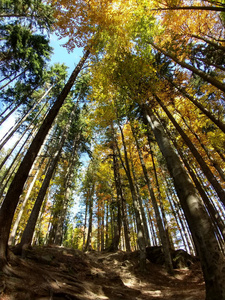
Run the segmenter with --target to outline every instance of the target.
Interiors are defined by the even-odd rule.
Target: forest
[[[86,252],[113,253],[120,250],[129,253],[138,251],[139,270],[144,274],[146,270],[147,249],[161,246],[166,272],[172,276],[174,272],[173,251],[180,249],[199,259],[205,285],[206,300],[225,300],[225,118],[225,0],[219,0],[52,0],[1,0],[0,5],[0,135],[0,274],[11,274],[10,264],[13,254],[24,259],[29,248],[53,245]],[[70,67],[65,64],[62,57],[58,57],[59,63],[51,64],[51,57],[54,50],[50,45],[50,38],[53,34],[67,42],[63,45],[70,54],[81,48],[83,55],[78,63],[71,61]],[[75,69],[69,72],[71,65]]]

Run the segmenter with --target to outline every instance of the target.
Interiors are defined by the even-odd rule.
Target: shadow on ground
[[[10,263],[5,272],[0,274],[0,299],[5,300],[102,300],[191,300],[203,300],[205,295],[204,282],[198,261],[191,262],[188,268],[184,268],[176,269],[174,276],[168,275],[162,265],[147,261],[147,271],[143,274],[139,271],[138,262],[138,252],[128,253],[120,251],[113,253],[106,253],[92,252],[84,253],[78,250],[68,249],[60,247],[36,247],[27,251],[25,260],[11,253],[10,258]]]

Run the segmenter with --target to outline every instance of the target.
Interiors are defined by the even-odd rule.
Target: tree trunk
[[[163,155],[166,160],[169,171],[173,179],[175,188],[177,192],[182,207],[188,222],[196,248],[199,255],[205,281],[206,287],[206,300],[219,300],[217,299],[225,300],[225,275],[224,271],[225,267],[224,258],[219,248],[214,232],[211,221],[197,192],[185,170],[181,163],[179,158],[171,145],[160,124],[147,106],[143,106],[144,115],[151,126],[157,142]]]
[[[90,53],[88,49],[74,70],[65,86],[52,107],[49,112],[28,150],[9,188],[6,196],[0,210],[0,268],[5,266],[7,259],[7,245],[11,226],[14,213],[24,186],[33,163],[48,132],[51,127],[53,122],[72,87],[76,78],[83,66]]]
[[[30,184],[28,189],[26,193],[26,195],[24,199],[21,207],[19,212],[12,229],[9,240],[9,245],[14,245],[15,243],[16,234],[18,229],[19,224],[25,209],[26,205],[28,201],[33,187],[35,183],[41,169],[42,168],[40,168],[44,160],[44,157],[43,157],[37,168],[36,172],[31,183]],[[32,170],[31,169],[30,174],[32,174]]]
[[[167,221],[164,207],[162,199],[161,191],[160,190],[160,186],[159,184],[157,172],[155,164],[154,155],[152,150],[149,136],[148,135],[148,140],[149,144],[151,157],[153,165],[154,175],[158,192],[158,198],[159,200],[162,217],[163,222],[165,230],[165,232],[167,239],[169,243],[169,248],[170,248],[174,249],[174,245],[172,239],[170,238],[171,236],[169,232],[168,222]]]
[[[50,181],[55,170],[61,154],[63,147],[64,144],[69,132],[72,121],[74,119],[76,107],[75,105],[70,115],[67,124],[62,134],[55,153],[54,154],[47,171],[42,185],[40,189],[36,200],[30,216],[27,224],[22,236],[21,241],[18,247],[18,249],[20,249],[27,248],[31,243],[36,224],[40,210],[48,188],[50,183]]]
[[[200,36],[193,34],[191,34],[187,36],[192,37],[193,37],[202,41],[206,42],[207,44],[211,45],[215,48],[219,50],[221,50],[225,52],[225,48],[224,46],[213,41],[206,38],[207,37]]]
[[[64,132],[64,135],[61,140],[57,150],[54,155],[48,169],[46,173],[45,178],[39,191],[38,195],[31,213],[25,229],[22,236],[20,244],[17,247],[18,251],[27,248],[31,243],[36,224],[41,207],[46,194],[46,192],[49,186],[50,181],[59,159],[62,149],[66,136]]]
[[[150,242],[149,231],[148,229],[146,216],[144,208],[142,199],[140,193],[139,185],[138,184],[136,175],[132,159],[131,158],[132,172],[134,181],[134,185],[136,192],[137,197],[140,209],[142,223],[143,225],[144,232],[146,244],[147,247],[150,246]]]
[[[225,12],[225,8],[224,7],[208,6],[185,6],[181,7],[177,6],[172,6],[174,7],[170,7],[162,8],[152,9],[152,11],[169,11],[173,10],[171,11],[182,10],[203,10],[212,11]]]
[[[95,184],[93,184],[90,191],[89,196],[89,214],[88,229],[86,245],[84,250],[87,251],[92,250],[91,242],[92,228],[93,211],[93,199],[95,188]]]
[[[51,90],[52,86],[51,86],[37,102],[34,102],[34,103],[30,110],[24,114],[24,116],[11,128],[3,138],[1,141],[0,148],[1,149],[2,149],[4,145],[5,145],[18,129],[28,118],[35,109],[41,102],[44,98],[49,92]],[[31,122],[31,123],[35,123],[34,122],[37,117],[41,112],[45,106],[47,104],[45,103],[42,107],[36,114]]]
[[[163,223],[159,210],[156,198],[152,187],[150,178],[146,167],[144,162],[143,155],[141,151],[137,137],[137,135],[134,128],[132,127],[133,136],[134,136],[141,164],[143,172],[148,189],[152,202],[158,227],[161,241],[164,253],[165,259],[166,268],[168,272],[168,273],[173,274],[173,267],[171,255],[170,250],[169,240],[168,239],[165,230],[165,226]]]
[[[117,205],[118,209],[117,224],[117,235],[116,233],[117,238],[112,241],[112,245],[115,250],[119,249],[118,248],[120,239],[122,222],[121,221],[121,215],[122,217],[124,229],[124,233],[126,248],[127,251],[131,251],[130,246],[130,240],[129,231],[126,212],[126,202],[123,195],[120,172],[119,171],[119,165],[117,149],[118,147],[116,138],[117,138],[114,130],[113,125],[111,126],[112,132],[113,142],[112,146],[113,156],[113,161],[114,177],[117,194]]]
[[[172,115],[167,108],[159,98],[158,96],[154,94],[154,96],[156,100],[160,105],[163,109],[172,123],[180,134],[186,144],[189,148],[199,164],[205,175],[208,180],[214,188],[221,202],[222,202],[224,206],[225,208],[225,192],[215,177],[210,169],[207,165],[202,157],[189,138],[185,133],[183,130],[176,121]]]
[[[144,271],[146,267],[146,244],[144,234],[143,224],[142,224],[140,216],[140,209],[133,181],[131,174],[128,157],[127,150],[124,137],[123,131],[120,125],[119,126],[121,134],[124,151],[125,161],[125,166],[124,164],[121,155],[120,156],[121,162],[126,173],[128,180],[131,193],[132,197],[135,215],[136,219],[137,231],[138,244],[140,251],[140,267],[141,271]],[[118,151],[119,153],[119,148]]]
[[[77,135],[74,139],[73,146],[69,162],[64,181],[65,181],[64,186],[64,196],[62,200],[61,206],[62,208],[59,213],[58,217],[56,233],[55,238],[55,244],[57,245],[61,245],[63,240],[63,225],[65,221],[67,212],[68,205],[71,194],[72,175],[74,171],[76,160],[77,162],[77,154],[76,156],[78,146],[80,141],[80,133],[77,133]]]
[[[5,110],[3,113],[2,111],[2,115],[1,113],[2,117],[0,121],[0,125],[2,125],[6,119],[10,117],[17,108],[21,105],[22,101],[20,102],[16,105],[15,105],[13,109],[8,112],[6,116],[3,117],[3,115],[5,111],[6,112],[13,104],[12,102],[9,107],[5,109]]]
[[[209,198],[208,197],[201,185],[195,174],[187,160],[176,145],[176,141],[173,140],[173,142],[181,158],[191,177],[199,193],[202,198],[205,205],[216,227],[217,226],[219,228],[220,232],[223,237],[223,238],[225,242],[225,227],[221,218],[219,214],[212,205]]]
[[[220,90],[224,92],[225,92],[225,84],[221,82],[215,78],[200,70],[188,64],[183,61],[180,61],[175,55],[164,50],[163,49],[152,42],[150,41],[148,41],[148,42],[152,47],[156,49],[160,52],[164,54],[166,56],[170,58],[182,67],[187,69],[189,70],[200,77],[205,81],[211,84]]]
[[[216,125],[225,133],[225,125],[221,120],[217,119],[216,118],[211,112],[200,103],[193,97],[187,93],[185,89],[179,86],[175,83],[169,78],[165,76],[165,79],[173,86],[185,97],[188,99],[202,112]]]
[[[111,126],[113,139],[113,143],[111,148],[113,152],[113,164],[114,178],[116,189],[117,197],[115,203],[113,207],[114,211],[114,215],[116,210],[116,215],[113,217],[115,218],[114,223],[114,233],[111,245],[109,246],[108,251],[114,251],[118,250],[121,234],[121,201],[122,203],[121,194],[122,192],[120,182],[119,166],[117,156],[116,146],[116,142],[115,139],[116,139],[113,126]]]
[[[86,198],[85,213],[84,225],[83,234],[83,241],[82,250],[85,251],[85,245],[86,235],[87,221],[87,216],[88,206],[88,202]]]
[[[221,167],[220,167],[218,162],[211,156],[210,152],[207,148],[203,143],[200,137],[199,136],[191,127],[187,122],[184,117],[180,112],[181,111],[177,110],[180,115],[181,118],[186,126],[190,131],[192,134],[198,141],[200,145],[204,151],[208,158],[210,162],[210,166],[211,164],[216,170],[220,176],[223,181],[225,181],[225,175]]]
[[[9,167],[6,171],[1,179],[0,184],[0,186],[3,185],[1,188],[0,193],[0,199],[1,199],[4,193],[4,191],[7,186],[9,181],[13,176],[14,172],[17,168],[25,154],[25,151],[26,147],[30,142],[31,137],[38,131],[34,128],[29,134],[18,151],[16,155],[11,163]],[[4,182],[4,186],[3,184]]]

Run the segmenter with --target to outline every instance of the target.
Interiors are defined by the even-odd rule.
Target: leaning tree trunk
[[[117,196],[114,207],[117,208],[117,212],[115,214],[115,208],[114,211],[114,230],[113,238],[111,244],[107,249],[109,251],[114,251],[118,250],[120,240],[121,232],[121,195],[119,179],[118,161],[116,155],[115,148],[115,144],[111,147],[113,147],[113,163],[114,177],[116,189]]]
[[[187,173],[182,164],[178,156],[172,147],[161,125],[147,106],[143,106],[143,112],[153,131],[156,140],[163,155],[166,160],[168,169],[174,181],[174,185],[191,231],[196,248],[199,255],[205,281],[206,289],[206,300],[219,300],[217,299],[225,300],[225,264],[224,257],[219,248],[217,240],[215,236],[211,220],[206,211],[204,205]]]
[[[26,195],[24,199],[21,207],[19,212],[12,229],[9,240],[9,245],[14,245],[15,243],[16,234],[18,229],[19,224],[23,214],[26,206],[28,202],[31,192],[36,181],[41,170],[41,166],[44,161],[45,158],[43,157],[41,161],[38,165],[37,170],[33,178],[31,184],[30,182],[29,187],[26,193]],[[33,171],[31,168],[30,174],[32,174],[32,170]]]
[[[195,147],[194,145],[186,134],[177,122],[164,104],[155,93],[154,96],[156,100],[163,109],[167,115],[170,120],[173,124],[183,139],[186,144],[189,148],[193,155],[196,159],[205,175],[208,180],[214,188],[221,202],[222,202],[225,208],[225,192],[206,163]]]
[[[222,220],[220,215],[216,209],[215,209],[207,195],[204,190],[202,186],[187,160],[183,154],[177,146],[176,140],[171,138],[171,139],[179,154],[182,160],[192,179],[209,213],[215,226],[219,228],[218,229],[223,238],[224,242],[225,240],[225,226]]]
[[[197,75],[205,81],[211,84],[215,87],[224,92],[225,92],[225,84],[208,74],[203,71],[192,66],[188,64],[184,61],[180,61],[175,55],[166,51],[162,48],[150,41],[147,42],[152,46],[152,47],[156,49],[160,52],[164,54],[166,56],[170,58],[182,67],[187,69]]]
[[[3,118],[4,112],[6,112],[13,104],[12,102],[8,108],[6,108],[6,109],[3,113],[2,111],[0,123],[1,126],[5,121],[6,119],[10,117],[13,113],[22,103],[22,101],[21,101],[16,105],[15,105],[13,109],[11,109]]]
[[[18,250],[22,250],[22,249],[27,247],[31,244],[33,235],[35,228],[36,223],[38,218],[41,207],[51,180],[53,174],[59,160],[62,152],[63,146],[68,135],[72,121],[75,115],[75,113],[76,107],[75,106],[69,117],[69,119],[65,128],[61,136],[59,143],[58,143],[56,152],[54,154],[47,171],[42,185],[40,189],[36,200],[28,221],[22,236],[21,241],[17,248]]]
[[[216,125],[225,133],[225,125],[222,121],[218,119],[206,108],[192,96],[187,93],[185,89],[176,84],[176,83],[166,76],[164,76],[166,80],[180,92],[182,96],[183,96],[188,99],[202,112]]]
[[[25,154],[25,150],[27,145],[29,145],[30,141],[31,138],[32,140],[32,136],[38,131],[34,128],[29,134],[26,138],[26,139],[21,146],[13,160],[1,179],[0,184],[1,187],[0,192],[0,198],[1,199],[3,195],[6,188],[10,179],[11,179],[14,174],[15,170],[16,170]],[[0,204],[1,202],[1,200],[0,200]]]
[[[41,102],[51,89],[53,87],[51,86],[48,91],[47,90],[44,94],[38,101],[33,103],[33,105],[15,125],[10,129],[2,139],[0,143],[0,149],[4,148],[3,147],[10,139],[22,124],[25,122],[35,109]],[[40,113],[45,105],[47,104],[45,103],[42,108],[41,108],[39,112],[37,112],[35,116],[31,122],[35,122],[34,121]]]
[[[36,157],[44,140],[56,117],[60,109],[71,89],[89,54],[89,50],[87,50],[74,70],[65,86],[52,107],[49,112],[33,141],[30,146],[9,188],[6,196],[0,210],[0,268],[4,267],[7,261],[7,245],[11,226],[14,213],[16,208],[25,183],[27,179],[29,172]]]

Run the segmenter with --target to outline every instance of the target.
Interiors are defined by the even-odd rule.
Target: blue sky
[[[75,48],[73,52],[69,53],[68,52],[66,48],[62,46],[66,41],[66,39],[61,39],[60,41],[56,35],[51,35],[50,38],[50,46],[54,48],[54,52],[51,57],[50,65],[52,65],[55,63],[63,63],[68,66],[68,75],[70,76],[74,68],[79,61],[80,59],[83,55],[83,49],[81,48]],[[4,135],[15,122],[15,114],[12,115],[12,116],[1,125],[0,132],[0,140]],[[16,133],[11,140],[7,144],[8,147],[10,147],[14,144],[18,137]]]
[[[67,49],[66,48],[62,46],[66,41],[66,39],[65,38],[60,40],[58,38],[56,35],[51,35],[50,40],[50,46],[53,47],[54,54],[51,57],[51,64],[58,63],[63,63],[69,67],[68,71],[69,75],[73,70],[76,65],[79,61],[83,54],[83,49],[81,48],[75,48],[73,52],[68,53]]]

